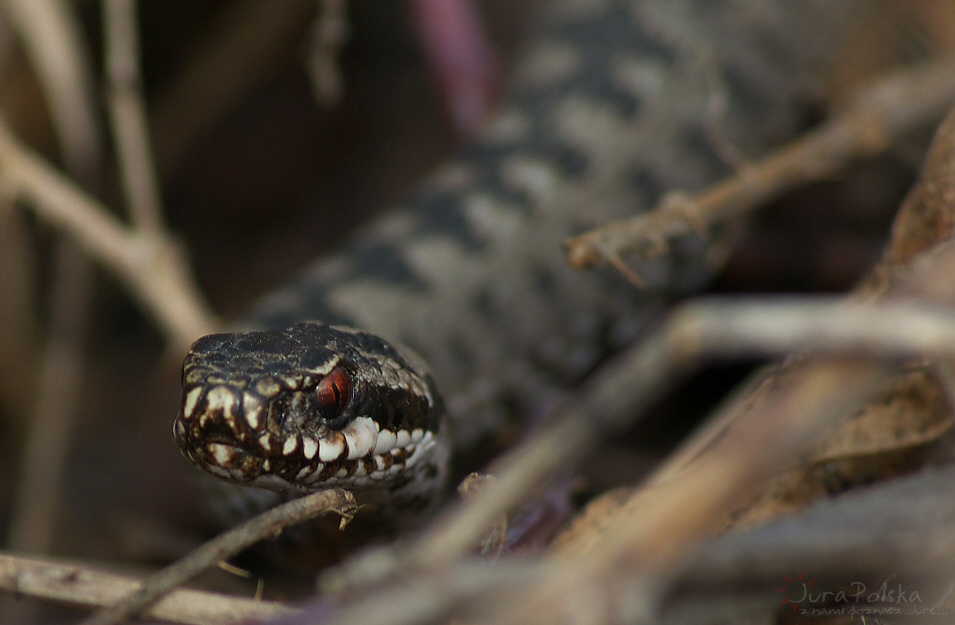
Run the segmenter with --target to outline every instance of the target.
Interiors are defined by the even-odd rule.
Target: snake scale
[[[450,450],[471,448],[504,424],[532,417],[594,368],[602,359],[635,339],[668,298],[700,285],[714,269],[700,240],[677,240],[667,256],[641,261],[637,269],[647,285],[638,291],[612,270],[578,273],[566,268],[559,245],[565,237],[651,207],[669,189],[696,189],[732,171],[723,147],[753,157],[797,130],[808,100],[819,94],[822,72],[856,4],[819,0],[556,0],[546,3],[507,97],[475,141],[427,180],[409,200],[363,228],[336,255],[318,260],[288,285],[267,297],[235,325],[236,333],[199,338],[184,361],[183,404],[173,430],[184,454],[208,473],[260,493],[232,499],[227,517],[250,513],[243,507],[335,485],[349,487],[368,508],[390,516],[429,508],[445,481]]]

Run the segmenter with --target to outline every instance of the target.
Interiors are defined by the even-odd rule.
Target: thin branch
[[[28,430],[23,446],[17,484],[12,505],[6,547],[20,552],[47,553],[53,542],[72,438],[75,431],[78,399],[82,396],[86,348],[88,336],[88,315],[92,297],[93,273],[91,264],[70,241],[60,241],[56,249],[56,275],[51,287],[50,320],[34,395],[35,404],[29,415]]]
[[[340,489],[331,489],[317,492],[302,498],[290,501],[266,511],[207,542],[183,558],[146,579],[135,592],[130,593],[118,602],[84,620],[81,625],[107,625],[131,618],[172,590],[209,568],[262,540],[276,536],[286,527],[315,518],[323,514],[336,513],[343,517],[343,526],[357,510],[354,499],[350,493]]]
[[[138,580],[97,571],[80,565],[47,561],[0,553],[0,588],[19,595],[35,597],[68,604],[91,607],[111,605],[141,586]],[[294,614],[296,610],[271,602],[231,597],[213,593],[190,590],[177,590],[151,607],[143,616],[172,622],[199,625],[226,625],[251,620],[266,620]]]
[[[56,127],[67,170],[85,184],[94,183],[98,177],[95,173],[102,164],[102,149],[99,119],[96,113],[94,81],[87,47],[82,39],[83,28],[70,4],[52,0],[2,0],[2,6],[14,27],[30,59],[31,64],[42,84],[51,116]]]
[[[506,455],[489,472],[498,478],[474,498],[477,504],[450,514],[408,551],[419,566],[438,566],[464,555],[501,513],[505,513],[543,480],[582,456],[599,439],[630,425],[649,404],[668,390],[680,377],[698,368],[705,360],[732,357],[776,357],[809,348],[824,353],[863,354],[895,359],[916,354],[949,359],[955,352],[955,330],[949,308],[937,310],[914,303],[893,303],[876,307],[833,300],[810,302],[803,300],[758,301],[744,300],[701,300],[678,309],[652,337],[597,374],[581,393],[583,398],[564,408],[562,418],[541,434]]]
[[[141,93],[139,69],[140,64],[136,14],[136,3],[131,0],[103,0],[105,31],[106,65],[109,91],[110,117],[118,153],[118,160],[132,223],[139,231],[157,233],[162,227],[162,214],[159,188],[155,178],[155,170],[149,136],[145,104]]]
[[[884,386],[895,370],[891,363],[918,354],[948,359],[955,350],[955,320],[950,309],[916,301],[899,301],[873,305],[827,298],[816,300],[700,300],[680,308],[649,340],[603,371],[582,391],[584,398],[565,408],[556,424],[508,454],[491,472],[498,477],[468,505],[451,512],[417,540],[387,552],[375,552],[354,561],[330,581],[350,586],[360,599],[341,612],[333,623],[357,623],[370,614],[382,614],[394,596],[381,590],[389,584],[430,587],[430,576],[451,566],[477,543],[497,514],[509,509],[544,479],[577,460],[593,443],[632,423],[652,400],[706,359],[744,356],[777,356],[806,348],[820,354],[851,354],[819,361],[811,374],[780,382],[787,400],[764,403],[686,471],[667,481],[667,488],[654,490],[652,502],[624,513],[598,549],[591,545],[575,551],[571,566],[544,567],[519,590],[520,602],[488,601],[482,605],[492,615],[486,622],[544,622],[580,597],[579,588],[609,588],[610,570],[636,575],[654,564],[662,564],[711,528],[716,513],[756,483],[779,471],[819,432]],[[936,277],[955,271],[955,247],[949,247],[932,274]],[[425,602],[435,611],[422,613],[423,605],[416,604],[414,618],[423,622],[445,612],[449,605]],[[415,622],[408,614],[395,610],[380,625]],[[867,361],[861,356],[876,357],[886,362]]]
[[[374,554],[341,573],[346,583],[367,584],[401,571],[440,568],[468,553],[500,515],[506,513],[544,480],[576,461],[598,441],[634,423],[645,408],[706,359],[747,356],[775,357],[810,348],[823,353],[851,353],[898,359],[916,354],[949,358],[955,351],[955,323],[948,308],[937,309],[917,302],[897,302],[876,306],[833,299],[803,300],[703,300],[682,306],[647,340],[595,374],[572,403],[562,407],[559,418],[549,428],[511,451],[488,471],[497,477],[470,505],[457,507],[444,515],[419,540],[398,547],[389,560]],[[802,404],[794,401],[790,407],[811,415],[814,405],[830,420],[842,414],[846,401],[859,401],[879,387],[878,382],[889,379],[885,367],[875,363],[862,367],[871,371],[863,376],[856,364],[832,366],[806,386],[818,401]],[[955,275],[955,251],[950,250],[934,271]],[[844,379],[866,379],[854,390]],[[764,444],[764,450],[777,460],[777,452]],[[791,438],[804,442],[809,431]],[[834,387],[828,386],[831,380],[843,380]],[[793,425],[802,422],[793,416]]]
[[[214,331],[218,324],[200,297],[176,243],[168,238],[132,231],[107,212],[103,206],[19,142],[4,124],[0,122],[0,168],[31,201],[30,205],[42,219],[66,232],[93,258],[121,279],[163,329],[174,345],[184,349],[198,336]]]
[[[78,400],[81,395],[94,281],[92,264],[70,240],[61,239],[56,242],[47,318],[48,330],[39,371],[33,390],[34,404],[29,415],[8,531],[8,546],[14,550],[41,553],[49,551],[54,539],[66,465],[76,421]],[[101,128],[95,111],[93,74],[82,29],[73,7],[62,2],[5,0],[3,6],[30,61],[33,71],[42,87],[65,167],[75,179],[93,189],[99,183],[102,164]],[[2,616],[8,620],[28,620],[25,605],[8,602],[2,606]]]
[[[323,106],[331,107],[339,105],[342,99],[344,88],[339,61],[342,50],[349,38],[350,30],[347,18],[345,0],[319,0],[320,10],[313,20],[308,38],[308,52],[306,58],[306,66],[316,101]]]
[[[677,192],[667,194],[656,209],[569,239],[565,243],[569,263],[576,268],[586,267],[633,250],[642,254],[659,253],[660,242],[675,237],[700,232],[702,228],[743,215],[784,190],[832,175],[852,159],[879,153],[915,129],[941,117],[955,101],[955,56],[891,75],[866,90],[843,112],[822,126],[756,163],[742,168],[735,175],[692,196]]]

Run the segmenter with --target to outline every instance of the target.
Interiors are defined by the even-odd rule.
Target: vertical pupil
[[[344,408],[350,388],[350,381],[347,374],[341,368],[336,368],[323,378],[316,390],[317,399],[323,404],[328,407],[332,407],[339,411]]]

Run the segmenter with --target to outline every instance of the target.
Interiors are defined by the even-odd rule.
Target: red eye
[[[319,403],[323,408],[332,409],[336,415],[343,410],[348,400],[351,388],[351,382],[348,374],[341,368],[335,368],[321,380],[316,388],[316,396]]]

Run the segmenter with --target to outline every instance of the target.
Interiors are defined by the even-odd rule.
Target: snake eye
[[[339,366],[330,372],[318,383],[315,393],[321,410],[329,412],[332,417],[337,416],[343,411],[350,395],[351,389],[351,381],[347,372]]]

